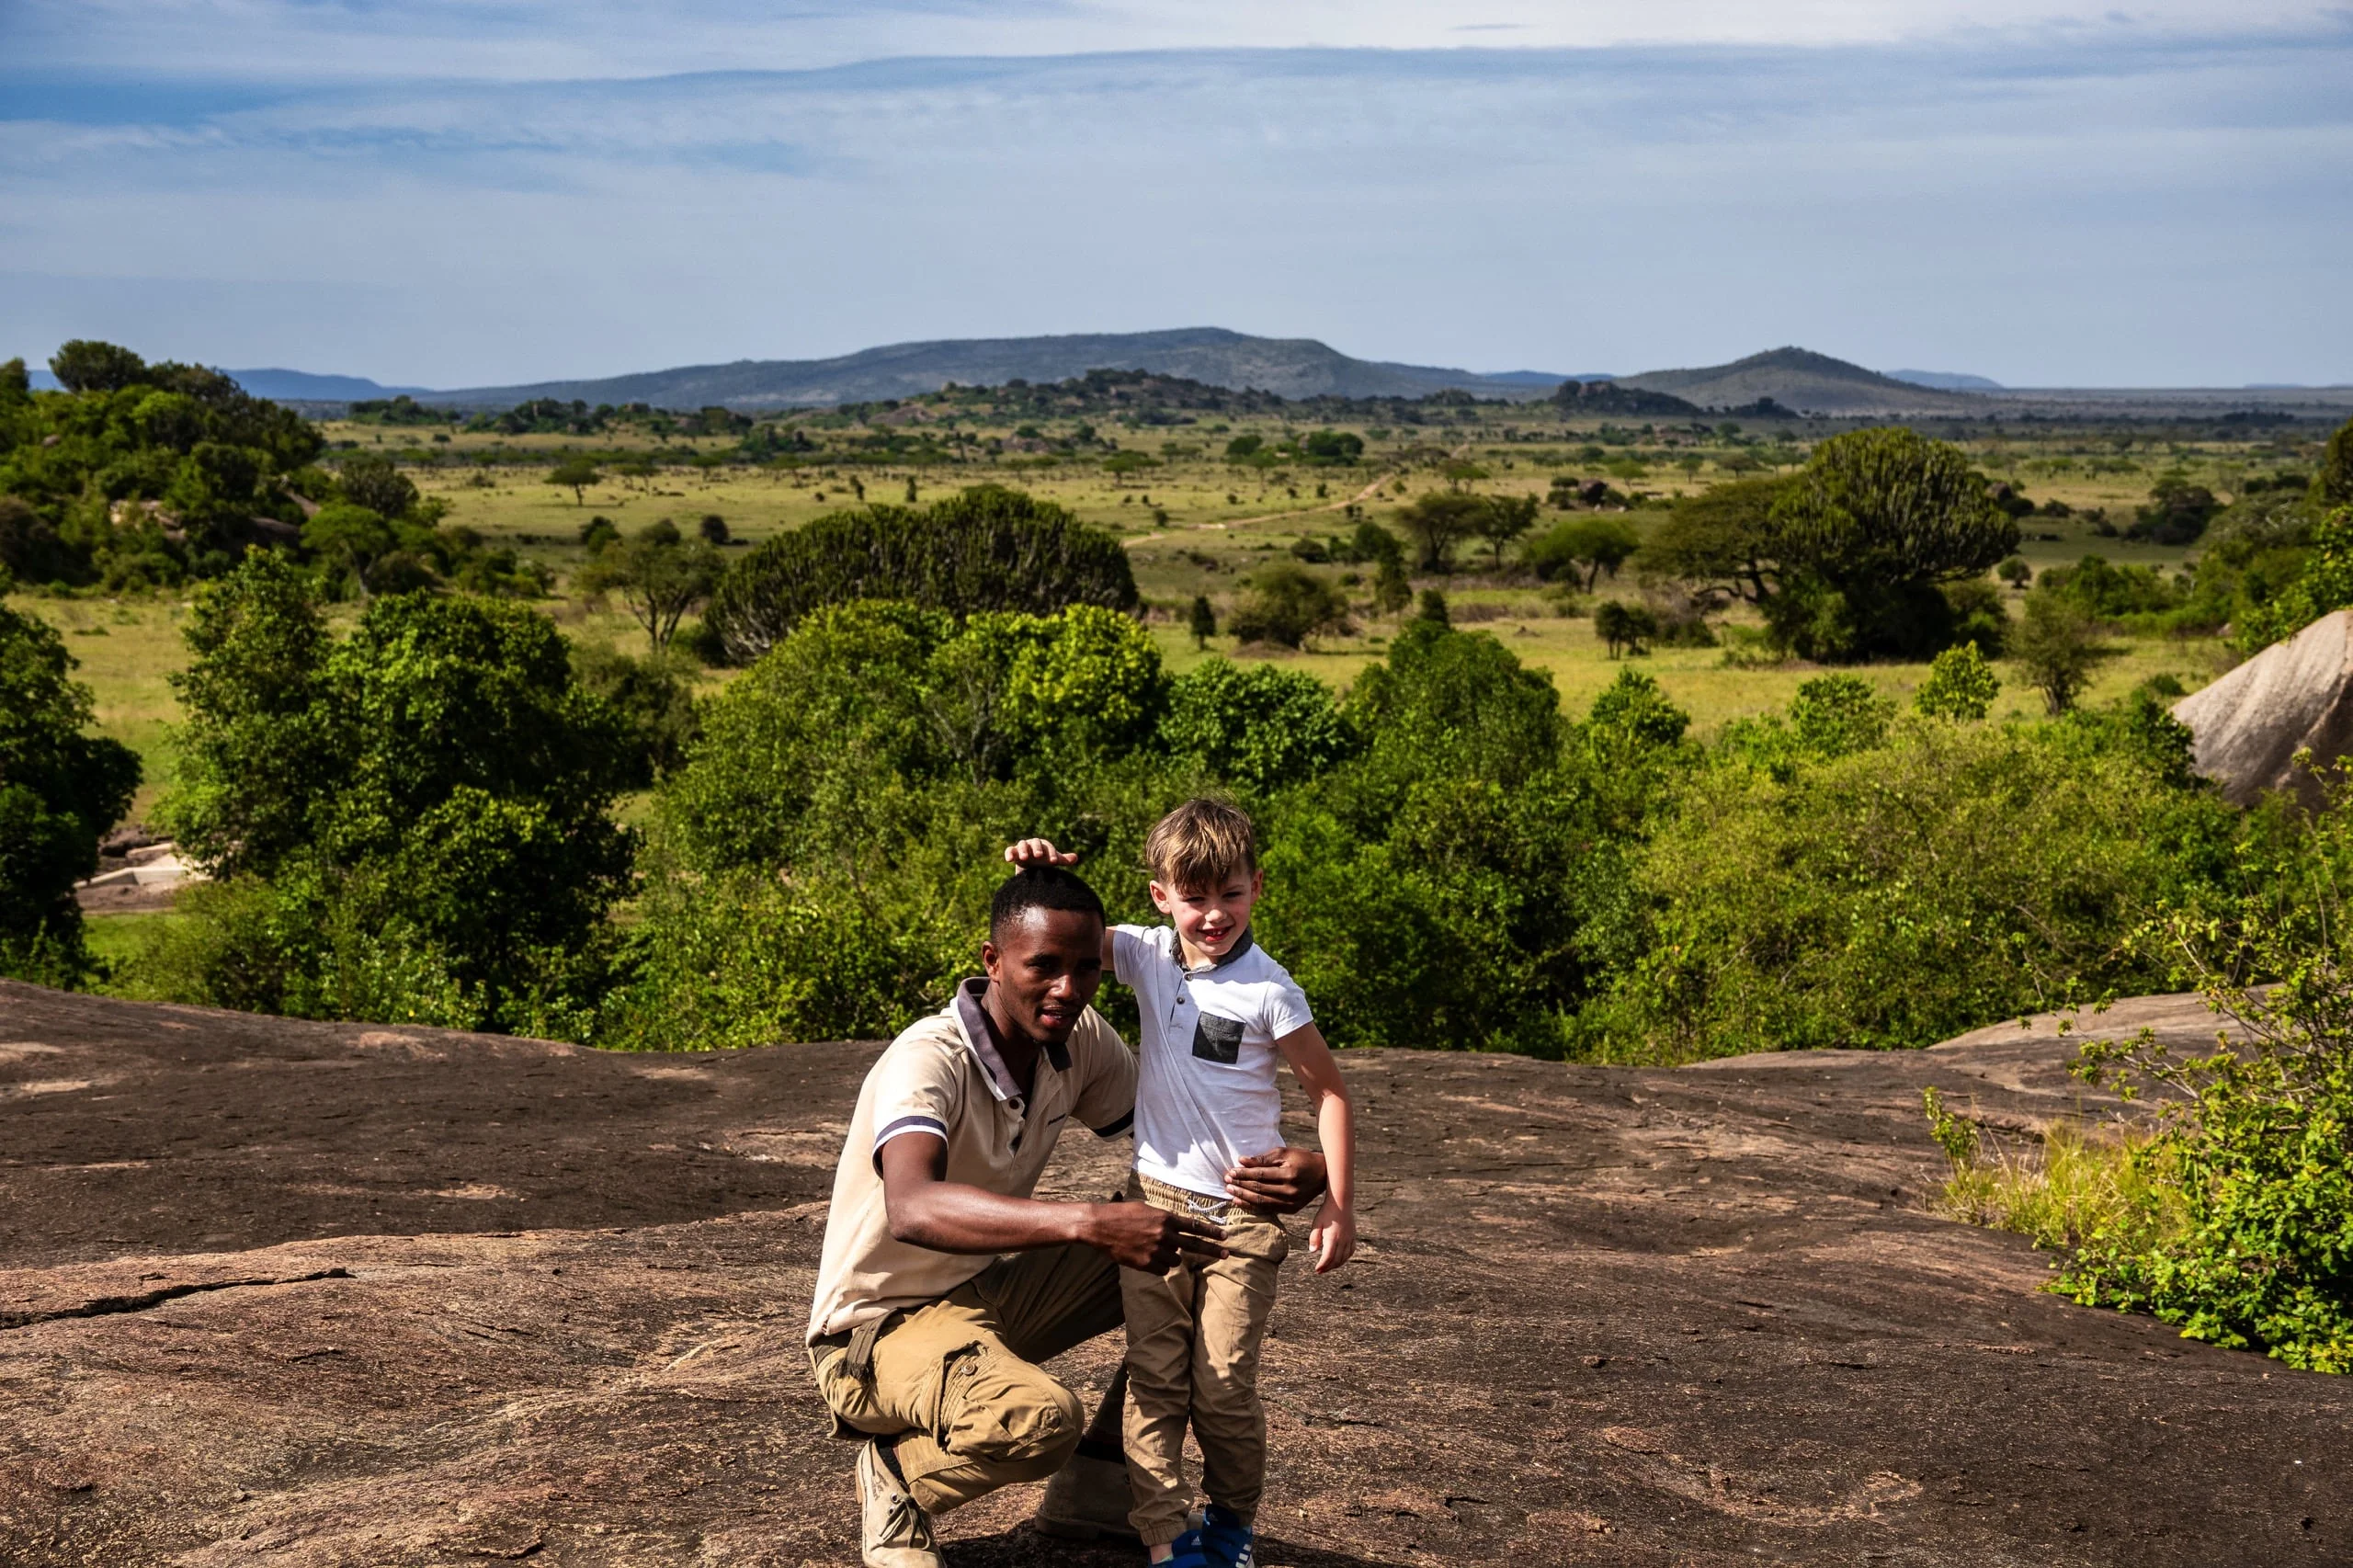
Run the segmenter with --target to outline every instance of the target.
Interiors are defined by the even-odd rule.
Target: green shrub
[[[1171,756],[1188,758],[1212,775],[1256,796],[1311,779],[1349,754],[1356,744],[1328,688],[1313,676],[1265,664],[1240,665],[1213,657],[1171,683],[1167,713],[1160,724],[1160,744]]]
[[[611,823],[608,809],[630,778],[631,738],[620,714],[574,682],[564,641],[546,618],[517,605],[410,595],[375,600],[347,642],[331,644],[301,576],[279,557],[258,553],[199,598],[188,636],[196,658],[175,682],[187,712],[178,784],[159,807],[159,819],[224,881],[220,892],[198,896],[176,926],[176,947],[155,960],[190,999],[314,1017],[408,1017],[472,1028],[565,1028],[594,998],[608,908],[629,881],[632,835]]]
[[[1132,611],[1140,602],[1126,551],[1115,537],[1082,524],[1063,508],[1002,487],[983,484],[919,509],[881,506],[830,515],[758,546],[725,572],[705,617],[736,662],[749,664],[780,641],[802,619],[824,606],[870,598],[895,600],[961,615],[989,610],[1047,614],[1074,604]]]
[[[1324,579],[1290,562],[1277,562],[1259,570],[1250,581],[1245,595],[1228,618],[1227,631],[1242,642],[1266,642],[1296,649],[1317,633],[1344,634],[1348,628],[1347,600]]]
[[[85,947],[74,884],[97,870],[98,841],[128,807],[141,774],[137,757],[119,743],[84,733],[93,716],[93,694],[69,676],[75,665],[54,628],[0,605],[0,974],[65,987],[82,983],[96,967]]]
[[[1932,661],[1929,674],[1915,695],[1915,709],[1924,716],[1961,722],[1979,722],[1986,717],[1999,690],[2000,681],[1975,643],[1966,642],[1942,652]]]
[[[2163,967],[2127,944],[2128,934],[2170,896],[2194,902],[2224,877],[2238,818],[2207,792],[2184,789],[2120,733],[2065,727],[1992,729],[1913,722],[1896,726],[1885,745],[1809,758],[1794,723],[1779,734],[1728,733],[1718,762],[1697,776],[1633,864],[1634,891],[1645,905],[1642,940],[1593,1019],[1596,1053],[1619,1059],[1675,1061],[1769,1048],[1922,1046],[1992,1019],[2051,1006],[2079,991],[2159,983]]]
[[[2153,927],[2152,939],[2184,958],[2231,1037],[2212,1052],[2176,1057],[2147,1030],[2132,1040],[2087,1042],[2078,1070],[2090,1082],[2117,1082],[2130,1094],[2158,1088],[2157,1136],[2134,1156],[2137,1168],[2160,1175],[2144,1197],[2081,1241],[2059,1286],[2078,1301],[2151,1312],[2195,1340],[2264,1352],[2297,1368],[2329,1372],[2353,1371],[2353,997],[2337,901],[2353,839],[2343,821],[2343,777],[2335,785],[2337,806],[2316,826],[2318,844],[2249,878],[2250,896],[2227,920],[2177,910]]]

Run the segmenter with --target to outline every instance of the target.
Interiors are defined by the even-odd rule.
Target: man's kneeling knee
[[[1041,1369],[995,1346],[977,1346],[952,1359],[945,1369],[941,1427],[944,1447],[951,1453],[1000,1471],[1006,1483],[1039,1479],[1057,1471],[1075,1449],[1086,1422],[1078,1397]]]

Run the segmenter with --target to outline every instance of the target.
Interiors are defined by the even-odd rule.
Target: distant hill
[[[716,405],[745,409],[817,405],[908,398],[949,385],[1001,385],[1010,381],[1055,382],[1097,369],[1147,370],[1238,390],[1255,389],[1284,396],[1417,397],[1451,389],[1495,398],[1529,399],[1545,396],[1566,377],[1528,369],[1487,376],[1461,369],[1356,359],[1313,339],[1272,339],[1213,327],[1155,332],[918,342],[887,346],[824,360],[740,361],[606,378],[434,392],[433,401],[470,407],[503,407],[540,397],[620,404],[637,401],[677,410]]]
[[[1982,376],[1965,373],[1912,369],[1893,369],[1882,372],[1887,377],[1915,385],[1938,390],[1957,392],[1995,392],[2006,390],[2002,383]]]
[[[1847,415],[1977,413],[1984,410],[1982,396],[1940,391],[1901,381],[1831,357],[1787,346],[1716,367],[1653,371],[1620,379],[1620,385],[1638,390],[1668,393],[1711,410],[1742,408],[1767,400],[1796,412]]]
[[[387,387],[362,377],[315,373],[282,369],[256,369],[222,370],[251,396],[284,402],[313,403],[341,403],[384,398],[405,392],[415,397],[426,390],[414,387]],[[29,369],[28,381],[32,390],[44,391],[63,390],[55,376],[45,368]]]

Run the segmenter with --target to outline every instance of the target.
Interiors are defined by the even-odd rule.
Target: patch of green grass
[[[2154,1140],[2146,1129],[2059,1120],[2036,1132],[2002,1136],[1947,1109],[1934,1088],[1923,1096],[1937,1139],[1947,1153],[1951,1171],[1930,1207],[1949,1218],[2023,1235],[2042,1250],[2072,1253],[2097,1232],[2146,1224],[2154,1213],[2163,1233],[2169,1221],[2177,1233],[2185,1223],[2177,1196],[2143,1154]]]
[[[92,953],[108,965],[108,976],[94,988],[108,994],[144,998],[145,994],[137,983],[138,960],[182,916],[167,910],[138,913],[86,915],[85,918],[85,938]]]

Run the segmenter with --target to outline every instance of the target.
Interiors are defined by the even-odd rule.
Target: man
[[[1117,1381],[1088,1429],[1075,1396],[1036,1365],[1122,1322],[1120,1267],[1164,1272],[1180,1259],[1222,1256],[1217,1226],[1140,1203],[1046,1203],[1030,1196],[1065,1124],[1077,1119],[1104,1138],[1123,1133],[1133,1118],[1136,1065],[1126,1046],[1089,1005],[1100,983],[1105,915],[1095,892],[1069,870],[1040,866],[1010,877],[994,898],[982,978],[963,982],[949,1007],[905,1030],[885,1051],[865,1079],[839,1164],[808,1335],[813,1374],[841,1437],[858,1438],[863,1560],[871,1568],[940,1568],[928,1519],[1006,1484],[1055,1475],[1040,1523],[1077,1530],[1123,1528],[1130,1499],[1117,1444],[1122,1389]],[[1249,1204],[1293,1212],[1323,1187],[1322,1156],[1289,1148],[1228,1173],[1233,1196]],[[1064,1471],[1085,1437],[1095,1453]]]

